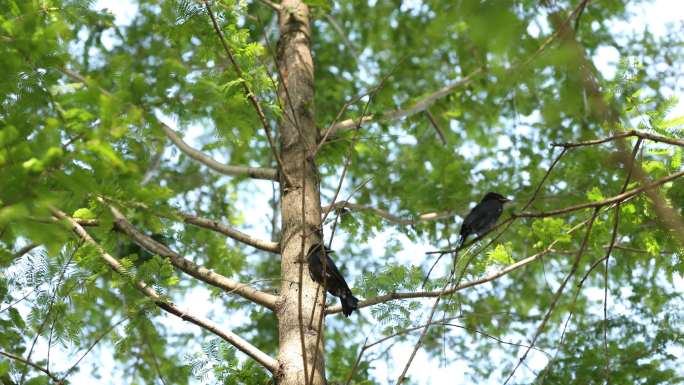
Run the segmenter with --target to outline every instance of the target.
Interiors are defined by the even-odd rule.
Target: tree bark
[[[284,111],[279,128],[280,151],[284,170],[281,174],[281,212],[282,226],[281,297],[276,310],[279,332],[279,360],[278,385],[322,385],[326,383],[324,371],[322,334],[323,324],[319,325],[324,297],[323,291],[309,277],[305,256],[310,245],[321,241],[319,232],[321,213],[319,180],[313,152],[318,135],[314,122],[313,100],[314,94],[313,63],[310,44],[309,8],[300,0],[282,0],[279,10],[279,27],[280,37],[277,54],[278,68],[280,73],[279,98]],[[282,175],[287,173],[294,185],[288,186]]]

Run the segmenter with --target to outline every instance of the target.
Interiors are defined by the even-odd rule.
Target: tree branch
[[[526,212],[514,213],[512,217],[524,217],[539,218],[559,215],[583,209],[600,207],[621,202],[642,192],[650,190],[680,177],[684,176],[684,171],[680,171],[641,187],[636,188],[606,199],[599,201],[580,204],[560,209],[543,212]]]
[[[556,12],[551,14],[551,22],[556,30],[556,34],[560,36],[567,47],[568,51],[575,55],[579,64],[576,68],[582,81],[582,86],[592,105],[591,112],[595,119],[601,123],[601,127],[607,126],[614,130],[620,128],[620,114],[613,106],[609,105],[600,87],[596,74],[596,69],[591,59],[587,57],[583,46],[575,39],[575,35],[567,22],[561,22],[561,14]],[[680,215],[670,207],[665,199],[658,191],[649,189],[645,191],[653,203],[657,220],[666,228],[671,230],[680,244],[684,245],[684,221]],[[623,138],[618,138],[615,142],[622,163],[627,167],[631,161],[630,152]],[[633,171],[634,178],[643,185],[647,185],[650,179],[641,166],[637,165]],[[588,4],[590,0],[583,0],[579,6],[583,8]],[[678,145],[679,143],[672,143]]]
[[[366,116],[354,119],[347,119],[332,126],[330,132],[333,134],[353,128],[364,123],[382,120],[395,120],[410,116],[425,111],[438,100],[452,93],[454,90],[471,82],[478,76],[484,72],[483,68],[479,68],[465,77],[442,88],[422,98],[411,106],[405,109],[398,109],[374,115]],[[525,60],[510,67],[506,72],[510,74],[531,62],[535,58],[548,47],[554,40],[560,36],[560,32],[556,32],[543,42],[534,54]],[[568,20],[578,12],[580,8],[578,7],[572,13]]]
[[[435,212],[418,215],[417,217],[410,219],[403,218],[392,214],[386,211],[380,209],[365,205],[358,204],[346,201],[339,201],[334,204],[325,206],[321,208],[322,211],[327,212],[334,209],[346,208],[358,211],[369,211],[387,220],[387,221],[406,226],[413,225],[424,222],[439,220],[452,217],[458,214],[451,211],[439,212]]]
[[[141,281],[132,281],[135,287],[144,295],[152,300],[159,308],[184,320],[194,324],[218,336],[255,360],[267,369],[273,373],[277,373],[279,365],[276,360],[236,334],[230,331],[222,328],[208,319],[185,312],[171,302],[159,295],[156,290]],[[70,228],[84,241],[94,247],[100,254],[103,260],[115,271],[125,277],[130,277],[130,273],[120,264],[118,260],[106,252],[88,233],[84,228],[64,213],[57,209],[52,208],[50,209],[54,216],[68,223]]]
[[[615,205],[614,220],[610,244],[609,242],[605,256],[594,263],[580,281],[580,287],[584,282],[585,280],[590,274],[604,259],[606,262],[604,269],[604,336],[605,334],[605,322],[607,309],[606,308],[607,303],[608,273],[608,267],[610,255],[616,244],[620,215],[620,204],[619,202]],[[629,164],[628,172],[620,192],[623,193],[626,189],[630,181],[636,158],[642,142],[643,138],[639,138],[634,146],[632,153],[632,160],[630,166]]]
[[[447,145],[448,143],[445,135],[443,131],[432,114],[429,109],[425,109],[424,113],[427,116],[428,120],[431,124],[437,133],[443,145]]]
[[[349,39],[346,33],[335,19],[330,13],[325,13],[324,17],[333,28],[349,51],[349,52],[353,57],[358,58],[358,52],[357,48]]]
[[[215,220],[195,216],[188,213],[180,213],[180,215],[186,223],[221,233],[240,242],[254,247],[258,249],[274,253],[280,253],[280,244],[276,242],[267,241],[256,238],[225,225]]]
[[[15,253],[14,252],[14,257],[15,259],[19,258],[28,253],[35,248],[39,246],[40,246],[40,244],[34,243],[29,243],[23,247]]]
[[[246,299],[263,306],[274,311],[278,297],[274,295],[260,291],[250,286],[228,278],[222,275],[216,273],[202,266],[197,265],[191,261],[184,258],[166,246],[158,242],[137,230],[123,215],[120,211],[113,206],[109,205],[110,210],[114,217],[114,222],[115,226],[126,234],[142,247],[158,255],[168,258],[175,267],[188,274],[204,282],[229,292],[234,293]],[[100,198],[100,202],[106,203]]]
[[[409,107],[404,109],[398,109],[378,114],[365,116],[361,118],[349,119],[342,121],[332,126],[330,130],[331,135],[360,126],[365,123],[381,120],[395,120],[414,115],[427,109],[438,100],[446,96],[451,93],[456,89],[470,83],[476,76],[484,71],[481,69],[477,69],[465,77],[446,86],[420,99],[415,103]]]
[[[490,282],[532,263],[551,253],[565,253],[562,251],[558,251],[553,248],[561,239],[556,239],[549,244],[546,248],[538,253],[514,263],[488,276],[463,283],[446,290],[432,291],[408,292],[394,292],[379,296],[369,298],[359,302],[358,307],[361,308],[395,300],[422,298],[438,297],[454,293],[467,288],[481,285]],[[577,224],[566,232],[569,235],[594,219],[593,215],[591,218]],[[339,313],[342,310],[340,305],[335,305],[326,308],[326,315]],[[604,209],[609,209],[614,206],[611,205]],[[444,251],[444,253],[453,252],[453,251]],[[599,206],[598,210],[602,210]]]
[[[157,119],[157,121],[168,138],[184,153],[191,158],[222,174],[232,176],[239,176],[246,175],[255,179],[262,179],[278,181],[277,170],[269,168],[255,168],[243,166],[238,166],[226,165],[218,162],[209,156],[193,148],[185,142],[183,140],[178,133],[166,124]],[[59,68],[58,70],[68,77],[84,84],[89,87],[93,87],[97,89],[106,96],[115,97],[112,93],[105,89],[89,82],[87,78],[76,72],[65,68]]]
[[[55,384],[59,385],[63,385],[64,382],[55,376],[52,372],[45,368],[31,361],[27,360],[20,356],[7,352],[0,350],[0,356],[4,356],[11,359],[22,363],[42,372],[48,376]]]
[[[184,141],[177,132],[163,122],[160,122],[162,129],[168,138],[184,153],[189,157],[203,164],[213,170],[225,175],[234,176],[241,176],[246,175],[255,179],[260,179],[278,181],[277,169],[267,168],[259,168],[240,166],[227,165],[219,162],[207,155],[193,148]]]
[[[449,289],[436,291],[402,292],[394,292],[379,296],[369,298],[359,302],[358,309],[365,307],[387,302],[394,300],[421,298],[439,297],[460,291],[467,288],[480,285],[497,279],[502,276],[519,269],[535,261],[552,252],[552,246],[558,241],[554,241],[547,249],[510,265],[503,269],[489,276],[463,283]],[[340,313],[342,311],[341,305],[335,305],[326,308],[326,315]]]
[[[638,137],[642,139],[684,147],[684,140],[681,140],[647,132],[636,130],[628,130],[630,131],[619,132],[606,138],[585,141],[572,143],[553,143],[553,147],[573,148],[587,146],[597,145],[628,137]]]

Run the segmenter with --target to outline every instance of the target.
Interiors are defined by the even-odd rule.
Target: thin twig
[[[438,305],[443,294],[439,294],[436,298],[431,309],[426,323],[423,327],[423,330],[416,343],[403,369],[396,382],[396,385],[401,385],[415,356],[422,345],[424,339],[428,332]],[[444,293],[449,285],[453,283],[455,287],[457,283],[453,278],[446,281],[440,292]]]
[[[530,207],[530,205],[534,202],[542,188],[545,182],[554,168],[566,152],[568,148],[564,148],[554,160],[547,170],[545,174],[530,198],[525,205],[522,210],[523,211]]]
[[[246,81],[241,82],[246,96],[255,109],[264,129],[273,154],[287,187],[291,188],[295,186],[289,176],[284,170],[283,162],[276,148],[274,141],[270,124],[264,113],[257,96],[252,91]],[[204,4],[210,17],[213,26],[220,40],[224,50],[234,70],[239,78],[243,79],[243,73],[232,53],[226,41],[222,31],[217,21],[208,1],[204,0]]]
[[[48,376],[55,384],[59,385],[63,385],[65,383],[58,378],[51,372],[47,369],[29,360],[25,359],[20,356],[7,352],[0,350],[0,355],[22,363],[33,368],[42,372]]]
[[[605,260],[604,279],[607,286],[607,272],[609,259],[609,258],[613,249],[614,249],[617,237],[620,212],[619,208],[621,202],[617,202],[615,206],[614,220],[610,243],[608,244],[606,253],[604,257],[594,262],[580,281],[580,285],[582,285],[591,272],[601,263]],[[642,138],[639,138],[635,144],[632,153],[632,163],[628,167],[628,173],[621,189],[620,193],[624,193],[631,179],[633,168],[633,164],[639,149],[642,142]],[[604,295],[607,296],[607,287],[605,289]],[[605,299],[604,304],[605,306]]]
[[[412,226],[420,223],[439,220],[452,217],[459,214],[453,211],[433,212],[418,215],[413,218],[404,218],[381,209],[374,207],[350,202],[347,200],[343,200],[322,207],[322,211],[326,212],[333,209],[346,208],[357,211],[369,211],[390,222],[393,223],[404,226]]]
[[[624,201],[629,198],[645,191],[653,189],[683,176],[684,176],[684,171],[681,171],[657,180],[648,184],[625,192],[603,200],[575,205],[560,209],[543,212],[522,212],[513,214],[514,217],[528,217],[535,218],[555,216],[568,213],[579,210],[590,208],[595,208],[613,204]]]
[[[52,313],[53,308],[59,289],[64,278],[66,274],[66,271],[74,256],[82,244],[78,244],[70,254],[66,262],[60,270],[60,274],[48,304],[48,310],[37,331],[30,348],[26,360],[30,361],[36,345],[38,339],[43,331],[45,326],[49,320]],[[20,379],[20,384],[23,384],[27,372],[24,370]]]
[[[656,142],[669,144],[684,147],[684,140],[676,139],[652,133],[636,130],[628,130],[630,131],[619,132],[608,137],[599,139],[590,140],[579,142],[553,143],[554,147],[573,148],[597,145],[602,144],[629,137],[636,137]]]
[[[304,385],[309,385],[307,352],[304,329],[303,304],[303,274],[305,259],[305,250],[307,231],[302,231],[300,247],[300,260],[298,274],[298,317],[300,341],[301,346],[304,374]],[[302,172],[302,189],[301,208],[302,224],[306,224],[306,211],[305,207],[306,197],[306,190],[305,186],[306,180],[306,172]],[[306,170],[306,157],[302,157],[302,170]],[[324,289],[322,295],[322,307],[325,303],[326,293]],[[311,369],[312,377],[315,371],[315,363]],[[317,297],[315,297],[313,306],[315,311]],[[322,268],[325,272],[325,261]],[[319,330],[317,335],[321,335],[321,330]],[[317,241],[322,242],[322,239]],[[325,257],[323,260],[326,261]],[[325,287],[325,279],[324,284]],[[312,314],[313,317],[313,309]]]
[[[98,343],[102,341],[106,335],[110,333],[111,331],[129,318],[128,316],[122,318],[122,319],[113,324],[99,335],[95,339],[81,356],[65,373],[62,377],[61,381],[64,381],[66,378],[79,364],[92,350]]]
[[[35,248],[39,246],[40,246],[40,244],[34,243],[30,243],[24,246],[15,253],[14,254],[14,259],[15,259],[19,258],[28,253]]]
[[[358,366],[363,355],[367,349],[368,335],[365,340],[363,345],[362,345],[349,373],[346,380],[345,385],[350,385],[351,380]]]
[[[526,349],[516,365],[506,379],[503,385],[507,385],[521,364],[523,363],[531,349],[536,343],[537,340],[544,330],[546,324],[550,318],[551,314],[555,308],[568,282],[578,269],[581,259],[588,242],[594,222],[599,212],[600,208],[596,207],[593,212],[579,250],[570,271],[556,291],[543,319],[539,325],[535,334],[530,343],[531,347]]]
[[[432,114],[428,108],[424,112],[428,119],[428,120],[431,124],[437,133],[443,145],[448,145],[447,140],[445,135],[443,131]]]

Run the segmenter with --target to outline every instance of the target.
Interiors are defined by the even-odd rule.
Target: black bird
[[[333,295],[340,298],[343,312],[346,317],[349,317],[353,311],[358,309],[358,299],[352,295],[352,293],[345,280],[329,255],[334,252],[320,243],[311,246],[307,254],[309,273],[312,280],[324,286],[327,291]],[[324,272],[324,265],[325,267],[325,275]]]
[[[466,216],[461,226],[459,243],[455,251],[457,254],[463,246],[468,236],[472,234],[480,234],[484,233],[491,228],[499,218],[503,211],[503,204],[511,200],[497,193],[492,192],[488,192],[483,198]],[[429,270],[423,282],[422,286],[424,287],[429,278],[431,272],[444,254],[441,254],[437,259]],[[454,273],[456,262],[456,253],[454,259],[451,274]]]
[[[503,211],[503,207],[504,203],[509,202],[509,199],[495,192],[488,192],[483,198],[468,214],[465,218],[461,226],[460,233],[460,241],[457,249],[461,249],[466,240],[466,238],[472,234],[482,234],[489,230],[497,222]]]

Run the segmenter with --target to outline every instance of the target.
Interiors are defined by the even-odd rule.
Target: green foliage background
[[[128,278],[114,275],[100,260],[96,251],[81,244],[66,230],[49,219],[49,205],[82,218],[97,218],[101,225],[88,230],[110,252],[126,249],[121,235],[112,231],[110,212],[95,199],[101,196],[118,205],[143,232],[166,236],[172,248],[221,274],[259,283],[264,291],[278,286],[279,262],[275,257],[181,222],[177,210],[191,211],[238,227],[251,225],[250,207],[278,202],[245,202],[245,196],[272,191],[269,183],[216,175],[178,151],[164,136],[158,119],[171,118],[183,132],[200,132],[201,150],[229,164],[275,167],[266,138],[239,84],[246,82],[263,101],[269,119],[276,123],[282,109],[275,97],[273,56],[277,39],[274,12],[259,2],[217,1],[215,7],[230,46],[245,73],[241,79],[226,65],[220,44],[201,5],[192,1],[135,1],[137,11],[129,24],[119,24],[112,13],[85,0],[2,0],[0,12],[0,350],[26,357],[37,339],[69,354],[49,358],[35,352],[31,359],[62,374],[90,347],[111,353],[116,363],[116,378],[128,383],[269,383],[265,372],[229,347],[198,331],[174,330],[153,305],[133,289]],[[420,2],[308,1],[313,8],[316,120],[322,132],[333,123],[345,102],[351,102],[342,119],[362,116],[368,98],[355,99],[370,90],[369,114],[407,108],[433,92],[478,70],[482,74],[440,99],[429,110],[446,139],[444,144],[424,112],[398,120],[382,120],[335,135],[318,156],[324,203],[331,200],[351,145],[351,164],[341,197],[364,182],[351,200],[409,219],[426,212],[452,211],[461,216],[488,190],[514,197],[513,211],[521,209],[560,150],[550,144],[605,137],[609,130],[593,118],[571,53],[555,40],[539,53],[551,35],[549,13],[576,8],[578,1],[557,0],[550,9],[538,1],[433,0]],[[518,383],[594,383],[607,374],[613,383],[671,384],[684,382],[680,355],[684,348],[681,291],[684,253],[675,236],[661,226],[649,200],[641,194],[620,207],[619,244],[609,263],[609,314],[603,321],[601,266],[589,276],[581,290],[574,290],[593,262],[604,255],[613,224],[613,210],[599,214],[580,269],[560,301],[537,345],[550,363],[540,371],[520,369]],[[555,289],[568,271],[584,232],[567,230],[590,217],[588,210],[557,217],[520,220],[469,265],[464,279],[475,278],[540,251],[559,238],[556,251],[543,260],[483,287],[463,292],[440,305],[440,312],[464,328],[434,327],[424,348],[447,365],[466,362],[465,382],[499,384],[517,362],[518,348],[500,344],[483,334],[526,344],[549,305]],[[574,33],[590,57],[611,46],[622,57],[614,78],[598,78],[609,103],[619,111],[623,126],[681,139],[684,119],[667,113],[677,102],[670,96],[681,73],[683,32],[680,24],[662,38],[649,33],[615,33],[612,23],[632,19],[625,0],[606,0],[587,6]],[[444,249],[455,240],[460,217],[405,226],[391,223],[368,210],[342,214],[337,229],[339,262],[359,297],[418,290],[431,260],[423,255],[399,258],[406,239]],[[626,175],[609,144],[570,150],[561,160],[530,210],[543,211],[613,196],[619,192]],[[326,340],[328,377],[331,383],[345,381],[368,332],[372,341],[419,324],[428,301],[412,300],[375,305],[346,320],[334,317],[328,321]],[[236,331],[270,354],[278,352],[275,316],[235,297],[211,292],[216,317],[246,319]],[[180,300],[206,289],[175,271],[166,260],[134,251],[121,254],[125,265],[164,294]],[[682,149],[646,141],[637,159],[653,180],[681,170]],[[356,383],[385,383],[374,368],[393,355],[388,342],[363,357],[352,379]],[[0,379],[45,384],[49,378],[17,362],[0,360]],[[684,207],[684,183],[678,179],[660,188],[678,214]],[[369,256],[369,244],[390,229],[394,235],[382,255]],[[41,246],[21,257],[16,253],[30,242]],[[416,332],[401,334],[391,341],[415,341]],[[425,376],[414,369],[409,381],[426,384]],[[100,366],[92,352],[81,365]],[[441,288],[445,279],[436,276],[428,287]]]

